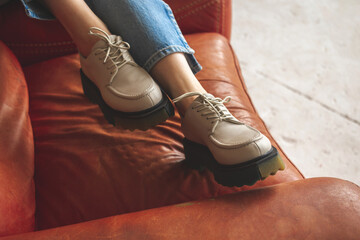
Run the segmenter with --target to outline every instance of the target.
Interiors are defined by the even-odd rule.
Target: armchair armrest
[[[3,236],[33,231],[35,222],[35,192],[33,179],[34,169],[34,146],[32,129],[28,113],[29,109],[28,90],[22,69],[16,58],[8,48],[0,40],[0,236]]]
[[[360,234],[360,188],[354,184],[341,180],[329,178],[316,178],[296,181],[224,196],[214,199],[192,202],[126,214],[58,228],[25,234],[2,238],[0,240],[29,239],[156,239],[240,239],[246,240],[259,239],[310,239],[323,240],[339,239],[346,240],[357,239]]]

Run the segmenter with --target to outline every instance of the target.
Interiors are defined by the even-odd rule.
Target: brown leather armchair
[[[59,23],[52,21],[37,21],[26,17],[23,9],[18,2],[11,2],[0,8],[0,141],[0,233],[1,239],[344,239],[360,239],[360,190],[358,186],[346,181],[330,178],[306,179],[281,150],[256,112],[248,95],[237,59],[229,42],[231,22],[231,0],[168,0],[189,43],[196,50],[196,57],[204,68],[197,76],[205,88],[218,97],[233,96],[228,108],[239,119],[253,126],[266,135],[279,150],[286,164],[286,169],[250,187],[224,187],[215,182],[212,174],[207,171],[200,172],[187,168],[183,163],[184,158],[179,114],[146,132],[120,130],[107,123],[98,107],[90,102],[83,96],[79,72],[79,59],[74,46],[69,37]]]

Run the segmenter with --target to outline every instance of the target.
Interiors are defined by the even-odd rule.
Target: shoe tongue
[[[214,99],[215,98],[212,94],[206,93],[202,95],[209,99]],[[199,102],[202,102],[203,101],[203,97],[202,96],[200,96],[198,97],[193,101]]]
[[[210,99],[214,99],[215,98],[212,94],[208,93],[207,93],[203,95]]]
[[[215,108],[218,110],[221,115],[225,115],[225,112],[227,112],[227,108],[224,105],[214,104]],[[207,93],[203,95],[207,98],[207,99],[212,100],[216,98],[211,94]],[[195,101],[200,102],[202,102],[202,98],[200,95],[199,97],[195,99]],[[211,108],[210,109],[211,111]]]
[[[100,39],[100,40],[96,42],[92,49],[92,51],[93,51],[99,48],[104,48],[108,47],[108,44],[106,40],[102,39]],[[122,40],[120,36],[112,35],[110,35],[110,40],[112,43],[121,41]]]

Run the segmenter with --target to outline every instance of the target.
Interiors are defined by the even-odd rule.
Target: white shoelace
[[[130,44],[124,41],[122,41],[118,36],[115,41],[112,41],[110,36],[106,32],[99,28],[95,27],[91,27],[88,34],[98,37],[104,41],[105,41],[106,45],[108,45],[104,48],[98,48],[94,55],[98,55],[105,52],[106,54],[103,61],[105,64],[108,59],[110,59],[113,61],[114,65],[107,69],[121,68],[124,64],[129,63],[135,65],[137,64],[131,60],[133,59],[128,59],[126,55],[125,54],[130,48]],[[101,33],[98,33],[93,31],[97,31]],[[112,74],[115,72],[113,71],[110,73]]]
[[[174,103],[178,102],[185,98],[195,96],[199,96],[202,101],[202,105],[200,103],[196,106],[191,107],[199,112],[204,111],[201,115],[209,119],[213,119],[211,123],[214,124],[211,133],[215,133],[214,132],[217,126],[221,121],[226,121],[237,124],[243,124],[232,116],[232,115],[224,105],[224,103],[228,103],[231,99],[230,95],[223,99],[216,97],[216,98],[209,95],[196,92],[190,92],[182,95],[172,100]]]

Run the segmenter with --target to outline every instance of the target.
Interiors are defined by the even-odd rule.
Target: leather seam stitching
[[[50,49],[52,50],[46,49],[40,49],[36,50],[32,49],[33,50],[16,49],[11,48],[12,51],[21,54],[28,54],[45,53],[54,53],[71,52],[75,50],[77,49],[75,48],[57,49]]]
[[[178,9],[175,9],[173,12],[175,13],[180,12],[197,4],[202,2],[202,0],[197,0],[193,2]]]
[[[216,32],[220,33],[220,23],[221,7],[221,0],[217,0],[219,1],[215,1],[217,2],[217,6],[216,19]]]
[[[222,34],[225,34],[225,6],[226,8],[225,2],[226,1],[222,0]]]
[[[40,43],[13,43],[5,42],[6,45],[10,47],[51,47],[56,46],[69,45],[73,45],[75,44],[71,41],[64,41],[62,42],[58,42]]]
[[[178,21],[179,20],[183,19],[200,11],[212,5],[213,5],[218,2],[218,0],[214,0],[209,2],[208,3],[201,6],[197,8],[196,8],[188,13],[184,15],[178,17]]]

